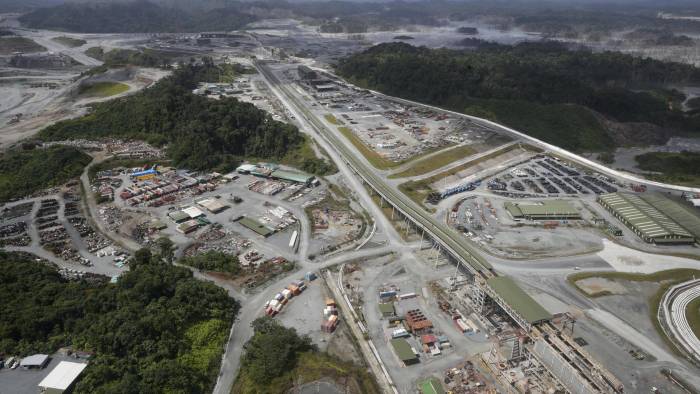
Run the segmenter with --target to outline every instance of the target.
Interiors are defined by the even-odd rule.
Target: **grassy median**
[[[412,166],[405,170],[396,174],[389,175],[389,178],[402,178],[423,175],[443,167],[463,158],[477,153],[476,149],[469,145],[461,145],[447,149],[436,155],[416,160]]]

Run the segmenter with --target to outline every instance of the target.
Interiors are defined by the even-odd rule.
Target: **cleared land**
[[[123,83],[115,82],[99,82],[92,84],[79,87],[79,93],[81,96],[98,97],[107,97],[123,93],[129,90],[129,86]]]
[[[663,331],[657,318],[658,310],[663,294],[672,286],[695,278],[700,277],[700,270],[690,269],[673,269],[646,274],[615,272],[586,272],[573,274],[567,277],[567,281],[583,294],[590,297],[600,297],[614,294],[604,290],[590,296],[584,287],[579,287],[579,282],[591,278],[599,278],[603,279],[624,285],[624,281],[637,282],[653,282],[659,285],[658,290],[649,298],[648,302],[650,314],[650,318],[657,332],[661,336],[671,349],[677,353],[679,352]],[[687,312],[688,320],[692,330],[696,335],[700,333],[700,313],[697,308],[700,307],[700,301],[696,300],[689,304]]]
[[[33,52],[42,52],[46,51],[46,48],[38,44],[34,41],[30,39],[23,37],[18,37],[15,36],[11,37],[4,37],[0,38],[0,55],[10,55],[16,52],[28,53]]]
[[[68,47],[72,48],[79,47],[86,44],[88,42],[87,41],[70,37],[64,36],[58,36],[60,37],[56,37],[52,38],[52,40],[65,46]]]
[[[438,169],[463,158],[477,153],[476,149],[469,145],[460,145],[447,150],[437,155],[417,160],[413,166],[399,173],[390,175],[389,178],[399,178],[422,175]]]
[[[393,162],[383,157],[362,142],[360,138],[354,134],[350,128],[341,125],[338,129],[344,137],[348,139],[362,154],[369,162],[373,166],[378,169],[389,169],[402,163]]]
[[[510,145],[502,150],[496,151],[492,153],[439,173],[430,177],[415,181],[406,182],[399,185],[399,189],[410,198],[418,204],[422,204],[425,199],[430,193],[435,191],[431,185],[448,177],[454,176],[459,173],[467,169],[476,165],[495,158],[516,148],[517,148],[517,145]]]

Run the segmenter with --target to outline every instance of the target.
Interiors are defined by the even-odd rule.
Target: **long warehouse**
[[[598,202],[606,209],[638,235],[643,240],[648,243],[665,244],[691,244],[696,241],[692,234],[653,205],[637,195],[626,193],[611,193],[602,195],[598,197]]]

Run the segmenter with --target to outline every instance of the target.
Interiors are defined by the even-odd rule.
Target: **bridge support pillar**
[[[421,229],[421,237],[419,250],[422,250],[424,237],[425,231],[424,229]]]
[[[395,208],[396,207],[392,206],[392,214],[391,219],[393,222],[395,213]]]

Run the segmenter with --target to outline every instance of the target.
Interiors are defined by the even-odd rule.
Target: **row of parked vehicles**
[[[18,358],[12,357],[7,358],[9,359],[3,360],[0,359],[0,369],[4,368],[15,369],[20,365],[20,359]]]

